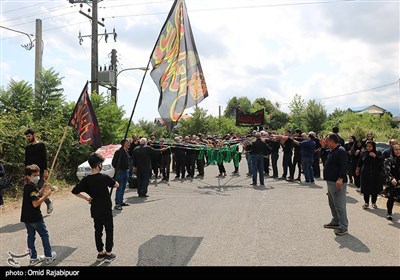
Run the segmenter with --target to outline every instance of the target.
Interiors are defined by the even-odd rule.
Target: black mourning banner
[[[88,92],[88,82],[87,82],[77,102],[74,110],[70,118],[68,125],[74,127],[77,132],[80,144],[90,145],[96,149],[100,147],[101,143],[100,130],[98,124]]]
[[[208,92],[204,76],[189,20],[185,3],[183,0],[175,0],[170,12],[160,34],[151,57],[151,61],[153,68],[151,72],[151,76],[159,90],[160,94],[158,110],[162,119],[170,131],[182,115],[185,109],[199,104],[202,100],[208,96]]]
[[[241,108],[236,108],[236,126],[254,126],[263,125],[264,123],[264,109],[258,110],[257,112],[253,113],[247,113],[240,109]]]

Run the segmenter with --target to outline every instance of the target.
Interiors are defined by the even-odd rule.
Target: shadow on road
[[[347,248],[352,251],[355,252],[366,253],[370,252],[370,249],[360,240],[354,236],[350,234],[346,234],[348,235],[340,236],[336,236],[334,240],[340,244],[339,249]]]
[[[0,229],[0,233],[13,233],[22,230],[26,228],[24,223],[20,222],[21,223],[11,224],[7,225],[1,228]]]
[[[346,203],[355,204],[360,201],[358,201],[358,200],[348,195],[346,197]]]
[[[195,237],[173,236],[157,235],[139,247],[138,260],[137,266],[187,266],[202,241],[203,237]]]
[[[56,252],[57,256],[54,262],[50,265],[45,264],[45,262],[41,263],[40,267],[41,266],[56,266],[72,254],[77,248],[74,248],[66,246],[52,246],[52,250]]]

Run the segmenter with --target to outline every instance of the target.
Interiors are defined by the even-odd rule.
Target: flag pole
[[[47,180],[49,180],[52,174],[54,167],[56,161],[59,153],[61,149],[63,143],[65,139],[67,132],[68,125],[64,127],[64,132],[60,143],[57,151],[52,163]]]
[[[123,139],[127,139],[128,134],[129,130],[133,117],[137,104],[139,98],[144,82],[146,76],[152,59],[153,54],[157,46],[157,42],[158,42],[161,35],[175,7],[179,0],[175,0],[169,13],[162,27],[156,42],[151,53],[146,69],[141,82],[140,86],[130,117],[126,131]],[[118,167],[121,157],[121,152],[118,159],[117,165]],[[113,189],[112,187],[110,190],[110,197],[111,197]]]

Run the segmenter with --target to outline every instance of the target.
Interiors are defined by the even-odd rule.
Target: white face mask
[[[32,177],[31,177],[30,181],[36,185],[39,181],[40,180],[40,176],[34,176]]]

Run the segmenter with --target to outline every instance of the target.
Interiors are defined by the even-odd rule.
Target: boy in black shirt
[[[49,236],[40,208],[41,204],[52,194],[48,184],[44,184],[40,191],[36,185],[40,178],[40,168],[35,164],[25,166],[25,175],[24,182],[25,180],[21,213],[21,222],[24,222],[27,229],[27,242],[30,253],[30,265],[34,265],[44,260],[49,264],[55,260],[56,256],[56,252],[52,251],[49,240]],[[35,237],[37,231],[41,238],[44,249],[45,257],[37,255],[37,252],[35,246]]]
[[[73,188],[72,193],[76,195],[76,196],[85,200],[91,205],[90,212],[91,210],[91,216],[94,220],[95,234],[95,240],[98,253],[97,257],[97,261],[105,260],[106,262],[110,262],[116,258],[116,255],[112,254],[113,242],[113,227],[112,204],[108,188],[109,187],[119,188],[119,183],[107,175],[100,173],[104,159],[103,157],[93,152],[88,159],[89,164],[92,169],[92,174],[85,177]],[[103,251],[104,245],[102,241],[103,227],[105,228],[106,236],[106,242],[105,247],[106,251]],[[82,192],[87,193],[89,196],[81,194]]]

